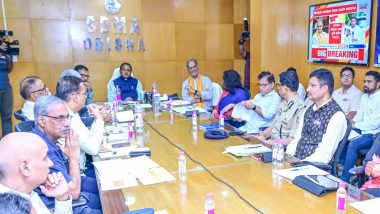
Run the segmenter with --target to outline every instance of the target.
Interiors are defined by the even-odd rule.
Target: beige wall
[[[118,16],[126,16],[128,32],[132,16],[137,16],[145,43],[146,52],[116,52],[115,50],[98,52],[94,51],[94,38],[101,36],[105,38],[109,36],[114,47],[113,41],[117,37],[113,32],[113,25],[111,21],[111,33],[103,36],[97,33],[91,34],[86,32],[85,18],[89,15],[95,16],[98,22],[101,15],[106,16],[112,19],[113,15],[107,14],[103,6],[104,0],[5,0],[8,29],[14,31],[14,38],[20,41],[21,54],[10,77],[14,92],[14,110],[21,109],[23,101],[19,95],[18,84],[22,78],[28,75],[35,75],[40,76],[54,94],[56,82],[61,71],[67,68],[71,68],[76,64],[85,64],[91,71],[91,79],[95,92],[95,101],[101,101],[106,99],[106,85],[115,67],[126,61],[132,64],[134,73],[142,82],[144,89],[150,90],[153,81],[157,82],[160,91],[166,93],[180,92],[181,83],[188,75],[185,65],[187,59],[193,57],[199,60],[201,72],[211,77],[213,81],[221,83],[223,71],[229,68],[235,68],[242,72],[244,68],[244,60],[240,57],[237,45],[238,40],[243,27],[242,23],[243,17],[249,16],[249,0],[121,0],[122,6]],[[82,38],[88,36],[93,39],[93,51],[84,51],[82,45]],[[128,34],[120,36],[124,42],[125,37],[133,37],[136,49],[138,36]]]
[[[268,70],[276,74],[276,79],[280,72],[291,66],[296,68],[300,77],[301,82],[307,87],[309,74],[317,68],[322,67],[329,69],[334,73],[335,81],[335,88],[339,87],[339,73],[344,64],[331,64],[313,63],[307,62],[308,40],[308,27],[309,5],[330,2],[334,1],[326,0],[251,0],[251,23],[254,43],[251,42],[252,61],[251,62],[252,74],[251,82],[257,83],[256,77],[261,70]],[[373,10],[370,55],[370,67],[360,66],[353,66],[356,72],[355,84],[361,89],[363,86],[364,73],[369,70],[380,70],[373,66],[374,62],[373,56],[375,44],[377,5],[377,0],[374,0]],[[258,88],[254,86],[253,93],[258,92]]]

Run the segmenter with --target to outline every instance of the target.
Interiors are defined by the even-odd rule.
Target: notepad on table
[[[286,169],[277,170],[276,173],[281,176],[286,178],[292,180],[297,176],[302,175],[328,175],[329,173],[318,168],[314,166],[310,165],[306,165],[306,166],[297,167]]]
[[[223,153],[230,153],[234,155],[239,157],[244,156],[248,156],[254,154],[259,154],[267,152],[271,152],[271,149],[268,148],[261,144],[244,144],[246,145],[232,146],[225,147],[225,152]]]

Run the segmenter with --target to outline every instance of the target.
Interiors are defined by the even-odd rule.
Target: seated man
[[[297,91],[299,85],[299,81],[297,73],[289,70],[284,72],[280,73],[280,83],[277,84],[279,93],[279,95],[283,98],[280,104],[274,121],[271,126],[266,129],[262,132],[259,132],[256,138],[265,143],[273,146],[274,140],[281,140],[283,145],[287,145],[293,140],[302,114],[305,108],[305,104],[303,100],[299,95]]]
[[[182,84],[182,96],[183,100],[185,100],[197,105],[199,107],[207,109],[211,108],[213,95],[213,89],[212,84],[210,78],[199,74],[198,63],[195,59],[189,59],[186,63],[187,68],[191,76],[185,80]]]
[[[294,138],[287,147],[287,153],[301,160],[316,162],[329,163],[331,160],[339,143],[344,136],[347,128],[347,124],[345,116],[343,112],[339,106],[331,97],[334,87],[334,79],[332,73],[328,70],[322,68],[313,71],[310,75],[309,85],[307,89],[308,93],[308,98],[315,103],[310,106],[308,106],[302,115]]]
[[[357,130],[362,134],[359,138],[353,140],[348,144],[345,162],[344,163],[344,170],[342,176],[342,180],[349,183],[350,175],[349,170],[355,166],[357,160],[358,152],[362,149],[367,149],[371,148],[373,141],[373,135],[380,131],[380,93],[379,89],[380,85],[380,74],[376,71],[369,71],[365,73],[364,88],[364,93],[361,98],[359,108],[357,113],[352,121],[352,127]]]
[[[82,65],[76,65],[74,68],[74,70],[78,72],[80,75],[82,81],[86,88],[86,100],[85,104],[86,106],[92,103],[93,101],[93,90],[90,83],[90,79],[89,70],[86,66]],[[89,111],[88,111],[87,107],[83,107],[83,108],[78,111],[80,112],[78,112],[84,124],[88,127],[90,127],[93,122],[93,118],[89,115]]]
[[[102,213],[101,208],[99,194],[96,181],[94,178],[81,177],[79,160],[80,150],[78,137],[70,127],[71,115],[70,115],[65,102],[59,98],[54,96],[41,96],[36,102],[34,111],[35,113],[35,122],[36,126],[33,132],[42,138],[48,147],[48,156],[53,162],[53,166],[49,167],[51,172],[61,172],[67,183],[68,183],[69,193],[75,199],[82,197],[88,201],[86,205],[74,208],[74,213],[80,213],[84,212],[91,213]],[[48,206],[54,204],[54,200],[43,193],[41,187],[34,190],[39,193],[44,202]],[[61,138],[65,138],[65,143],[63,144],[57,140]],[[84,87],[82,89],[84,93]]]
[[[24,197],[19,194],[12,192],[9,192],[5,193],[0,193],[0,208],[1,206],[0,214],[29,214],[33,213],[35,214],[36,212],[31,203],[28,199]]]
[[[53,167],[53,163],[47,155],[48,153],[48,148],[44,141],[38,136],[32,133],[18,132],[14,132],[3,137],[0,142],[0,193],[9,192],[15,192],[30,200],[33,207],[37,214],[48,214],[50,212],[41,200],[37,193],[32,190],[40,186],[43,194],[51,198],[55,203],[55,213],[65,213],[67,214],[72,213],[72,198],[68,192],[68,186],[66,181],[60,172],[49,174],[49,167]],[[3,211],[4,207],[0,206]]]
[[[355,72],[353,68],[349,67],[343,67],[340,73],[340,79],[341,85],[342,87],[338,89],[333,92],[332,97],[338,104],[341,107],[347,118],[347,119],[352,120],[356,114],[359,106],[360,100],[362,94],[360,90],[356,87],[355,88],[354,82]]]
[[[60,79],[57,84],[56,91],[56,96],[66,101],[67,110],[72,118],[70,125],[70,127],[78,133],[79,143],[81,149],[80,158],[80,168],[87,176],[95,178],[95,174],[92,166],[88,172],[86,169],[86,154],[91,155],[97,155],[101,145],[103,138],[104,126],[104,122],[100,111],[98,106],[94,104],[90,104],[88,107],[95,119],[91,126],[90,131],[81,120],[78,111],[85,106],[86,96],[86,88],[79,78],[71,76],[67,76]]]
[[[25,101],[25,102],[22,109],[22,114],[29,120],[34,120],[34,104],[38,97],[50,94],[49,90],[39,77],[34,76],[30,76],[25,78],[20,82],[20,94]]]
[[[305,100],[307,98],[305,89],[302,83],[300,82],[299,81],[299,86],[297,90],[298,94],[301,98],[303,100]],[[296,73],[298,77],[297,71],[294,67],[290,67],[286,70],[288,71],[292,71]]]
[[[245,125],[239,128],[240,130],[245,131],[249,133],[257,133],[263,128],[267,127],[271,125],[276,114],[277,109],[281,100],[280,96],[275,92],[274,87],[275,79],[272,73],[267,71],[263,71],[258,75],[259,83],[257,84],[260,89],[260,93],[255,96],[254,99],[243,102],[246,108],[253,111],[251,115],[249,120],[247,121]]]
[[[115,100],[116,98],[116,88],[118,87],[120,91],[121,95],[121,100],[129,101],[141,99],[140,95],[142,91],[142,86],[139,80],[133,77],[132,72],[132,67],[130,63],[125,63],[125,62],[120,65],[120,76],[116,78],[113,80],[113,84],[111,84],[110,90],[108,93],[108,101],[111,102]]]

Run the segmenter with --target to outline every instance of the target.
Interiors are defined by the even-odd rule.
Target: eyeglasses
[[[258,83],[257,86],[260,87],[266,87],[268,85],[272,83],[261,83],[263,84]]]
[[[349,79],[353,78],[353,75],[351,74],[343,74],[342,73],[341,78],[349,78]]]
[[[40,89],[32,92],[31,91],[31,95],[32,93],[41,92],[43,91],[46,92],[46,88],[47,88],[45,84],[44,84],[43,88]]]
[[[92,77],[90,75],[82,74],[80,74],[81,77],[86,79],[90,79]]]
[[[47,117],[57,120],[58,122],[62,122],[66,119],[67,121],[71,121],[72,117],[69,113],[68,115],[64,116],[65,115],[56,116],[58,117],[46,115],[40,115],[43,116]]]
[[[278,87],[284,86],[284,84],[278,83],[275,85]]]

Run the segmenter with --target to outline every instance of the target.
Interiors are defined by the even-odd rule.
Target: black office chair
[[[340,141],[336,150],[333,156],[331,161],[327,164],[324,163],[314,162],[311,164],[323,170],[327,171],[332,175],[336,177],[338,177],[338,165],[341,154],[348,140],[349,135],[351,131],[352,125],[351,121],[347,120],[347,128],[344,136],[341,141]]]
[[[15,128],[16,132],[32,132],[35,126],[34,121],[27,120],[29,121],[24,121],[16,125]]]
[[[23,121],[27,121],[28,120],[25,115],[22,114],[22,110],[21,109],[14,112],[14,117],[18,120]]]

